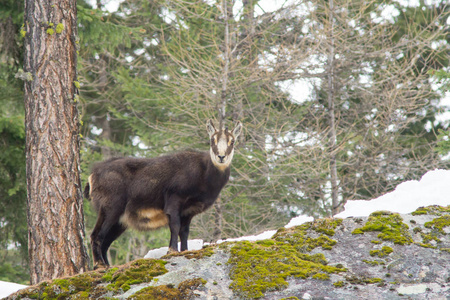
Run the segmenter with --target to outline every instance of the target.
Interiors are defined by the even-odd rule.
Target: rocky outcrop
[[[12,295],[7,299],[50,299],[63,298],[90,299],[94,298],[141,299],[284,299],[448,299],[450,292],[450,208],[434,206],[420,209],[411,214],[401,215],[389,212],[377,212],[366,218],[322,219],[288,229],[282,228],[270,239],[254,242],[246,241],[209,246],[201,250],[166,256],[159,260],[138,260],[126,265],[105,270],[90,272],[69,278],[59,279],[26,289]]]

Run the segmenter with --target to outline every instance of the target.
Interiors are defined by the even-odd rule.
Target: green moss
[[[432,245],[428,243],[418,243],[419,246],[426,248],[436,249],[437,247]]]
[[[82,299],[90,299],[97,298],[106,293],[107,291],[104,287],[97,285],[102,282],[101,280],[101,274],[97,272],[89,272],[66,278],[56,279],[52,281],[44,282],[37,286],[22,290],[18,295],[18,299],[24,298],[37,299],[65,299],[69,298]]]
[[[384,281],[383,279],[379,278],[374,278],[362,276],[361,277],[353,276],[348,276],[350,277],[346,277],[346,281],[352,284],[371,284],[380,283]]]
[[[46,31],[47,34],[52,35],[54,34],[54,30],[52,28],[48,28]]]
[[[149,287],[142,289],[131,296],[127,299],[136,300],[147,300],[145,299],[154,300],[175,300],[194,299],[195,295],[194,291],[202,288],[206,284],[206,280],[199,278],[194,278],[181,282],[176,289],[173,285],[165,285],[159,286]]]
[[[438,238],[436,234],[431,234],[421,233],[421,238],[422,236],[423,243],[428,244],[429,244],[429,242],[434,240],[437,243],[441,243],[442,241]]]
[[[434,215],[438,214],[442,215],[430,221],[425,223],[423,226],[431,230],[429,232],[425,232],[422,230],[417,230],[414,228],[414,233],[420,233],[422,238],[422,242],[417,244],[422,247],[435,249],[438,248],[438,244],[442,243],[440,236],[447,235],[443,228],[450,226],[450,215],[445,214],[448,208],[445,208],[437,206],[431,206],[433,207],[422,208],[421,212],[422,211],[429,213],[432,211]],[[434,241],[434,243],[430,242]]]
[[[56,27],[56,33],[59,34],[64,30],[64,25],[61,23],[59,23]]]
[[[344,281],[338,281],[332,284],[336,287],[342,287],[346,284],[345,283]]]
[[[372,266],[385,265],[385,263],[383,261],[377,260],[370,261],[368,260],[364,260],[362,261]]]
[[[106,281],[110,282],[111,281],[113,276],[116,271],[118,271],[118,268],[116,267],[114,268],[110,268],[112,269],[107,270],[106,274],[102,277],[102,280],[106,282]]]
[[[246,298],[258,298],[263,296],[265,292],[284,289],[288,284],[286,280],[289,277],[305,278],[312,277],[323,280],[328,280],[330,273],[344,272],[346,269],[326,265],[327,261],[322,253],[308,254],[307,252],[319,247],[323,249],[331,249],[336,242],[323,234],[316,238],[309,236],[308,231],[313,230],[316,235],[318,226],[315,226],[310,223],[306,223],[302,225],[284,230],[278,231],[272,239],[253,243],[246,241],[236,243],[230,250],[231,255],[228,263],[230,266],[230,277],[233,281],[230,286],[237,295]],[[331,234],[331,230],[326,232]],[[333,225],[327,228],[333,228]],[[327,222],[327,225],[332,222]]]
[[[432,221],[428,222],[427,221],[424,225],[426,228],[435,229],[441,234],[446,234],[443,228],[446,227],[450,226],[450,215],[445,215],[434,219]]]
[[[72,82],[74,83],[75,87],[79,89],[80,87],[80,83],[77,81]]]
[[[189,294],[191,294],[191,290],[192,291],[199,288],[199,287],[203,287],[208,282],[202,278],[194,278],[192,279],[186,280],[182,282],[178,285],[178,289],[180,290],[181,294],[187,296],[184,298],[188,298]]]
[[[393,252],[393,250],[392,248],[387,246],[383,246],[381,250],[371,250],[370,253],[371,256],[377,256],[381,258],[382,258],[387,256]]]
[[[164,266],[167,262],[160,260],[149,260],[141,259],[120,267],[107,270],[89,272],[72,277],[56,279],[52,281],[42,283],[38,286],[23,290],[18,298],[46,299],[106,299],[105,295],[118,291],[120,289],[124,291],[129,290],[131,285],[143,282],[147,282],[152,281],[153,277],[161,275],[167,272]],[[105,288],[105,283],[108,284]]]
[[[402,219],[399,214],[382,211],[372,213],[369,217],[368,220],[364,226],[356,229],[351,234],[363,234],[366,232],[380,232],[377,237],[386,241],[391,241],[395,243],[400,245],[411,244],[413,241],[408,231],[408,225],[404,224]]]
[[[326,219],[321,219],[315,220],[312,224],[311,229],[312,229],[317,232],[325,234],[331,237],[335,235],[335,229],[342,224],[343,220],[344,219],[334,218],[324,218]]]
[[[125,267],[114,272],[111,276],[110,284],[107,286],[108,290],[117,291],[121,289],[125,291],[129,289],[130,285],[137,284],[145,282],[150,282],[155,277],[167,273],[167,271],[165,268],[166,261],[161,260],[145,259],[140,259],[133,262]]]
[[[209,257],[213,255],[214,253],[214,247],[212,246],[206,246],[199,250],[188,251],[178,252],[173,252],[162,257],[162,259],[168,259],[172,257],[183,256],[189,259],[200,259],[204,257]]]
[[[312,229],[311,223],[306,223],[299,226],[291,228],[281,233],[276,233],[273,238],[275,241],[280,242],[294,246],[297,251],[301,252],[310,251],[318,247],[322,247],[322,249],[326,250],[330,250],[337,242],[334,240],[329,238],[328,236],[322,235],[316,238],[313,238],[306,234],[306,231]]]
[[[425,207],[421,207],[416,210],[417,211],[412,212],[412,215],[427,215],[425,214],[432,215],[436,215],[440,216],[444,214],[449,214],[450,212],[450,206],[445,207],[436,205],[432,205],[432,206]]]
[[[415,216],[420,215],[424,215],[428,214],[428,211],[423,207],[419,207],[421,208],[415,209],[417,210],[411,213],[411,214]]]
[[[315,274],[311,277],[314,279],[325,280],[329,280],[330,278],[329,274],[323,273],[318,273],[316,274]]]
[[[180,299],[180,293],[178,289],[166,285],[162,285],[164,286],[149,287],[142,289],[133,295],[127,298],[130,300],[163,300]]]

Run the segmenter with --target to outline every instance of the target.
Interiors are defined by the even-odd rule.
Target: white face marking
[[[213,163],[218,169],[222,171],[229,167],[231,163],[234,153],[234,149],[233,145],[229,146],[228,141],[225,137],[220,139],[216,145],[215,146],[217,147],[211,147],[210,150],[211,158]]]
[[[242,125],[239,121],[233,131],[229,133],[228,129],[222,129],[218,131],[210,120],[207,124],[207,129],[210,136],[211,144],[210,153],[212,162],[218,169],[222,171],[229,167],[231,163],[234,153],[234,140],[238,137],[242,129]]]

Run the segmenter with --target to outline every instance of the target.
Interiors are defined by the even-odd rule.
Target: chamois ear
[[[235,139],[241,134],[242,128],[242,124],[239,120],[236,124],[235,128],[233,129],[232,133]]]
[[[210,137],[212,137],[213,134],[217,131],[211,119],[210,118],[207,122],[206,126]]]

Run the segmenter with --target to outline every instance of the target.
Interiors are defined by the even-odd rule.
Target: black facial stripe
[[[226,156],[230,155],[233,149],[233,147],[232,146],[228,146],[226,152]]]
[[[216,145],[212,143],[211,146],[211,150],[212,148],[213,153],[217,154],[218,152],[218,150],[217,145]]]

